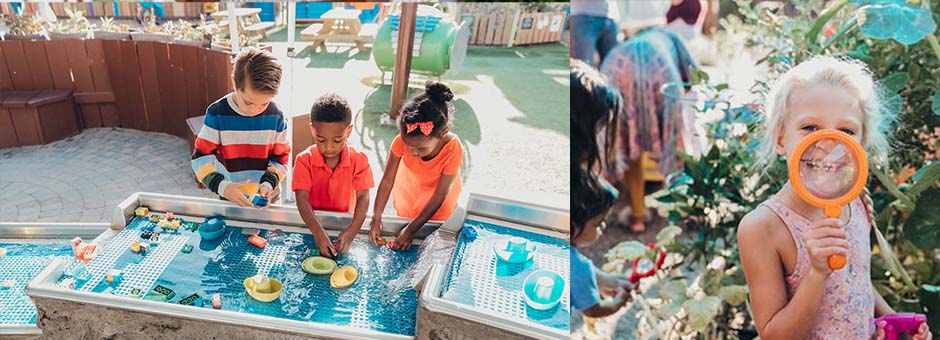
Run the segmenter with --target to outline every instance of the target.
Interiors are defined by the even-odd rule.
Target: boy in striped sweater
[[[204,124],[195,142],[195,147],[192,157],[192,167],[198,179],[210,190],[239,206],[248,207],[254,206],[245,195],[258,194],[274,204],[279,194],[279,184],[286,172],[290,151],[286,130],[287,124],[282,112],[272,101],[278,90],[281,78],[281,67],[273,55],[261,50],[249,48],[244,50],[237,56],[233,71],[233,78],[236,90],[213,103],[207,109]]]

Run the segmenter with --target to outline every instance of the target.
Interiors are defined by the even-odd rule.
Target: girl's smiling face
[[[778,155],[790,156],[798,143],[807,135],[813,132],[824,129],[834,129],[845,133],[856,139],[860,144],[864,145],[863,135],[864,129],[864,116],[857,97],[845,89],[828,85],[811,85],[793,89],[788,100],[788,116],[777,136],[776,151]]]
[[[862,137],[864,116],[858,100],[848,90],[828,85],[811,85],[806,87],[794,88],[788,101],[788,116],[778,136],[777,154],[794,157],[793,152],[799,142],[808,135],[818,130],[831,129],[846,133],[860,143],[864,142]],[[800,176],[805,186],[815,196],[825,199],[833,199],[842,195],[852,186],[857,171],[856,162],[846,146],[833,140],[823,139],[812,144],[800,156]]]

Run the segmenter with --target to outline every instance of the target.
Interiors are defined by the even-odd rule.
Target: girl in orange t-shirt
[[[459,171],[462,161],[463,150],[457,135],[451,132],[453,105],[449,103],[455,96],[449,87],[440,82],[428,81],[425,86],[425,92],[416,96],[404,105],[398,120],[400,134],[393,140],[387,164],[377,193],[370,230],[370,239],[377,244],[381,244],[382,215],[391,194],[393,198],[393,204],[399,216],[413,219],[400,232],[391,248],[398,250],[410,249],[414,233],[429,220],[446,220],[455,209],[462,187]]]

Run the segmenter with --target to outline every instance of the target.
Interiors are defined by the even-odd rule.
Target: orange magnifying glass
[[[848,204],[859,196],[865,187],[868,176],[868,161],[864,149],[854,138],[843,132],[831,128],[811,133],[802,139],[788,159],[788,173],[791,184],[800,198],[811,205],[822,209],[826,217],[837,218],[841,215],[842,207]],[[847,258],[843,255],[833,255],[828,258],[829,267],[835,270],[843,268]]]

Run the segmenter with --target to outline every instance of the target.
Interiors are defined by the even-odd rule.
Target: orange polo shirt
[[[335,170],[328,167],[321,153],[317,149],[315,144],[297,155],[293,171],[292,190],[305,190],[309,192],[309,201],[313,209],[340,212],[350,212],[354,211],[356,200],[355,196],[357,190],[366,190],[374,187],[374,180],[366,154],[357,151],[352,147],[347,145],[341,152],[340,161]]]
[[[456,207],[457,200],[462,189],[462,182],[459,174],[463,153],[462,146],[457,137],[455,137],[444,145],[438,155],[429,161],[425,161],[418,157],[413,157],[404,144],[400,135],[395,137],[391,145],[391,153],[401,158],[392,193],[394,206],[399,216],[409,218],[415,218],[421,211],[430,199],[442,175],[458,175],[441,206],[431,218],[433,220],[444,220],[448,218]]]

